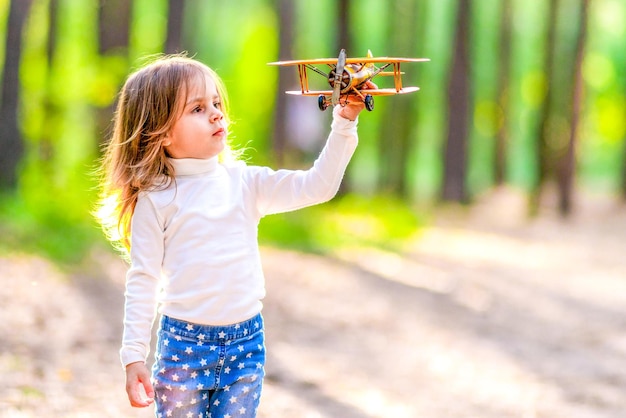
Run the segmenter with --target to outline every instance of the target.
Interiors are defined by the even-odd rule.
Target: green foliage
[[[31,196],[29,201],[25,200],[23,196],[12,196],[4,195],[0,197],[0,254],[14,252],[24,252],[37,254],[54,260],[62,264],[72,264],[81,261],[96,241],[102,240],[100,231],[87,217],[88,213],[76,211],[76,207],[84,207],[69,201],[66,205],[60,206],[61,199],[53,193],[46,195],[42,193],[38,196]]]
[[[583,65],[583,76],[587,87],[586,94],[586,103],[587,113],[582,128],[582,140],[580,144],[580,160],[579,173],[586,186],[597,190],[616,190],[619,186],[619,177],[614,173],[619,173],[624,157],[623,149],[626,136],[626,81],[622,75],[626,69],[626,55],[623,48],[626,37],[625,23],[626,19],[626,5],[620,0],[598,0],[592,3],[592,13],[589,25],[588,52]]]
[[[400,250],[405,242],[415,234],[424,223],[424,218],[401,201],[381,196],[368,198],[360,195],[346,195],[335,199],[327,203],[283,214],[268,216],[262,220],[259,229],[259,239],[262,244],[282,246],[320,253],[330,253],[334,249],[345,247],[364,246],[377,247],[393,250]]]
[[[88,212],[95,198],[87,170],[98,156],[98,148],[113,114],[107,114],[127,73],[142,62],[141,58],[162,52],[167,34],[167,0],[135,0],[132,7],[129,49],[98,56],[97,0],[57,2],[57,20],[51,26],[48,0],[35,0],[25,27],[21,70],[20,121],[26,147],[17,193],[0,196],[0,251],[21,247],[67,261],[80,255],[99,234]],[[381,98],[374,113],[364,113],[359,122],[360,146],[348,170],[347,181],[356,193],[370,196],[379,192],[382,147],[398,145],[398,135],[383,115],[392,100],[414,100],[416,104],[406,179],[412,201],[436,200],[442,179],[442,152],[447,126],[447,91],[457,1],[425,0],[419,3],[415,24],[408,28],[402,14],[404,1],[390,2],[367,0],[352,3],[350,11],[351,56],[365,54],[369,48],[376,55],[399,55],[431,58],[431,62],[404,67],[406,84],[421,86],[421,92],[404,98]],[[474,2],[472,14],[472,118],[470,143],[469,182],[473,194],[479,194],[493,184],[494,136],[503,123],[509,134],[507,182],[527,187],[533,184],[537,175],[536,146],[538,116],[547,88],[544,59],[548,1],[540,0],[513,0],[510,84],[507,94],[508,114],[501,113],[495,81],[499,68],[499,42],[500,8],[493,2]],[[235,146],[254,149],[254,164],[264,164],[272,159],[272,134],[275,103],[278,70],[265,64],[278,58],[279,11],[275,2],[248,0],[242,3],[187,0],[183,33],[189,53],[216,69],[226,83],[231,100],[234,122],[232,129]],[[578,171],[580,183],[617,190],[626,129],[626,79],[618,75],[625,73],[626,7],[622,0],[594,0],[590,10],[589,33],[584,64],[585,106],[582,113]],[[325,252],[339,245],[398,245],[419,227],[421,220],[403,203],[383,198],[346,196],[324,205],[266,218],[261,223],[261,241]],[[336,56],[337,8],[333,0],[296,2],[292,56],[283,58],[308,58]],[[0,59],[4,55],[9,0],[0,0]],[[394,36],[416,37],[415,51],[404,51],[393,42]],[[577,19],[563,19],[564,25],[573,25]]]
[[[100,236],[89,215],[94,199],[92,178],[87,172],[97,154],[98,145],[94,110],[96,106],[106,106],[113,100],[116,87],[111,87],[111,79],[120,75],[119,63],[113,58],[99,60],[96,51],[96,9],[88,2],[59,2],[54,47],[49,49],[49,5],[47,1],[35,1],[25,28],[21,73],[21,126],[27,151],[21,163],[18,189],[11,195],[4,195],[0,204],[0,251],[18,250],[37,253],[62,262],[79,261],[95,239]]]
[[[137,60],[149,55],[157,54],[163,52],[163,48],[165,40],[167,23],[166,16],[167,4],[165,0],[135,0],[133,2],[132,17],[130,35],[130,49],[129,54],[131,63],[135,63]]]

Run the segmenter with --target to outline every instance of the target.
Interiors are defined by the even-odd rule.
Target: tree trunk
[[[281,165],[284,163],[288,137],[289,114],[288,109],[288,97],[284,92],[292,87],[297,82],[293,68],[278,67],[279,74],[274,121],[274,128],[272,146],[277,165]],[[293,59],[292,54],[293,41],[295,34],[294,30],[295,8],[294,2],[290,0],[277,0],[277,8],[279,16],[279,59],[284,60]]]
[[[130,27],[130,20],[132,0],[102,0],[98,10],[99,38],[99,54],[103,55],[107,55],[118,52],[120,49],[122,54],[126,54],[129,43]]]
[[[549,180],[556,183],[559,212],[565,216],[571,212],[573,185],[576,161],[575,154],[582,89],[582,76],[581,71],[583,48],[586,35],[586,25],[587,3],[579,1],[580,8],[570,8],[571,2],[560,4],[558,0],[552,0],[550,4],[550,14],[548,40],[546,50],[546,70],[548,82],[547,100],[544,106],[541,127],[541,137],[539,142],[540,176],[532,196],[531,213],[535,214],[538,209],[544,184]],[[559,23],[567,21],[567,25]],[[562,28],[560,32],[556,28]]]
[[[52,176],[52,172],[49,162],[53,159],[54,153],[54,137],[58,134],[52,126],[55,126],[54,121],[60,119],[60,109],[53,97],[51,92],[54,90],[51,85],[51,79],[50,75],[53,64],[56,51],[57,42],[58,12],[58,0],[50,0],[48,6],[48,35],[46,53],[47,75],[47,85],[43,101],[44,125],[50,127],[42,131],[42,135],[38,141],[38,157],[40,161],[40,167],[45,170],[47,168]]]
[[[183,22],[185,2],[184,0],[169,0],[168,3],[167,30],[165,45],[165,52],[169,54],[182,52],[184,50],[182,41],[183,29]]]
[[[336,43],[335,53],[338,55],[341,49],[346,49],[348,57],[352,54],[354,56],[356,55],[352,49],[352,40],[350,34],[350,17],[349,13],[350,9],[350,0],[338,0],[338,8],[337,21],[338,35]],[[338,192],[339,196],[344,195],[349,192],[349,187],[350,181],[347,179],[341,182]],[[349,174],[345,175],[349,177]]]
[[[529,211],[532,216],[536,215],[539,209],[544,184],[548,178],[551,170],[550,141],[550,123],[552,118],[554,82],[554,70],[553,55],[555,50],[556,40],[557,14],[557,0],[550,0],[549,10],[547,39],[544,51],[544,65],[547,83],[545,97],[540,110],[540,124],[537,143],[537,159],[538,165],[537,172],[537,176],[531,192],[529,204]]]
[[[558,162],[557,180],[559,188],[559,210],[562,215],[570,215],[572,208],[572,199],[576,165],[576,149],[581,106],[582,102],[583,86],[582,67],[587,28],[589,0],[580,0],[580,15],[578,36],[576,40],[575,63],[573,68],[572,81],[572,100],[570,130],[570,135],[566,151]]]
[[[410,156],[411,132],[415,122],[415,97],[407,96],[397,96],[386,100],[385,113],[382,118],[384,122],[380,128],[381,132],[378,144],[380,166],[379,187],[384,192],[401,197],[408,197],[407,169]],[[416,42],[415,36],[411,34],[415,25],[417,4],[412,0],[401,0],[390,4],[396,5],[390,12],[390,20],[386,31],[392,51],[401,51],[399,55],[409,55],[415,50]]]
[[[626,138],[624,138],[623,141],[622,161],[621,180],[621,192],[622,200],[626,202]]]
[[[348,56],[356,54],[352,51],[352,47],[350,34],[349,27],[350,20],[349,16],[350,4],[350,0],[338,0],[338,13],[337,17],[338,31],[337,47],[335,49],[337,55],[341,49],[346,49]]]
[[[468,199],[466,183],[467,161],[467,146],[469,127],[470,86],[469,77],[470,73],[468,57],[469,20],[469,0],[459,0],[458,5],[455,44],[451,76],[448,87],[448,106],[449,111],[448,118],[449,124],[444,156],[444,173],[442,199],[446,201],[452,201],[466,203]]]
[[[19,101],[19,71],[22,52],[23,27],[29,12],[31,4],[31,0],[10,1],[5,51],[6,51],[0,106],[0,150],[0,189],[15,189],[17,185],[17,175],[18,165],[23,156],[24,146],[19,125],[18,115]]]
[[[130,39],[130,31],[132,7],[133,0],[103,0],[100,6],[98,20],[99,28],[98,49],[101,59],[105,60],[109,57],[121,56],[127,59]],[[101,143],[107,140],[110,134],[112,117],[114,110],[115,103],[111,103],[108,107],[98,107],[95,112],[97,131]],[[51,40],[55,36],[51,26],[50,36]],[[58,0],[51,0],[55,2]]]
[[[50,0],[48,6],[48,35],[46,52],[48,68],[52,67],[54,56],[56,51],[57,41],[57,36],[59,0]]]
[[[498,75],[498,88],[499,104],[501,117],[496,137],[495,152],[495,163],[494,176],[496,185],[501,185],[505,182],[507,153],[508,135],[509,91],[511,64],[511,55],[510,51],[511,47],[511,0],[502,0],[501,8],[500,37],[500,59]]]

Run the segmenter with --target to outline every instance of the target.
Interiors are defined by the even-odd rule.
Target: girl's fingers
[[[148,387],[140,382],[136,382],[131,388],[129,388],[128,394],[131,406],[136,407],[146,407],[152,404],[154,401],[153,397],[154,397],[151,387],[152,386]],[[149,395],[151,394],[145,395],[151,392],[152,396]]]
[[[143,385],[144,393],[146,397],[146,401],[150,404],[153,403],[155,394],[151,383],[149,379],[146,381],[144,381]]]
[[[146,407],[150,405],[154,402],[154,390],[150,381],[150,377],[149,372],[143,363],[136,363],[127,366],[127,380],[126,389],[131,406],[136,407]]]

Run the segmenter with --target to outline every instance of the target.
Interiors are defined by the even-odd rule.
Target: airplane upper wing
[[[383,57],[365,57],[361,58],[346,58],[346,64],[356,64],[379,63],[392,63],[415,62],[425,62],[431,60],[427,58],[405,58]],[[268,65],[284,66],[307,65],[307,64],[314,65],[333,64],[337,64],[337,58],[321,58],[323,59],[300,60],[281,61],[268,63]]]
[[[386,96],[400,94],[405,94],[414,92],[419,90],[419,87],[404,87],[398,91],[394,88],[370,89],[364,89],[359,91],[363,94],[368,94],[374,96]],[[317,96],[322,95],[327,96],[331,96],[333,92],[332,90],[307,90],[303,92],[299,90],[292,91],[287,91],[284,93],[292,95],[311,96]]]

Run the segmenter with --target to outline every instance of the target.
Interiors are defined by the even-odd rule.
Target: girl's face
[[[222,109],[221,99],[214,81],[207,73],[203,80],[197,78],[189,83],[186,103],[181,104],[182,112],[167,135],[164,144],[166,150],[171,158],[188,158],[205,159],[214,157],[224,150],[227,133]]]

